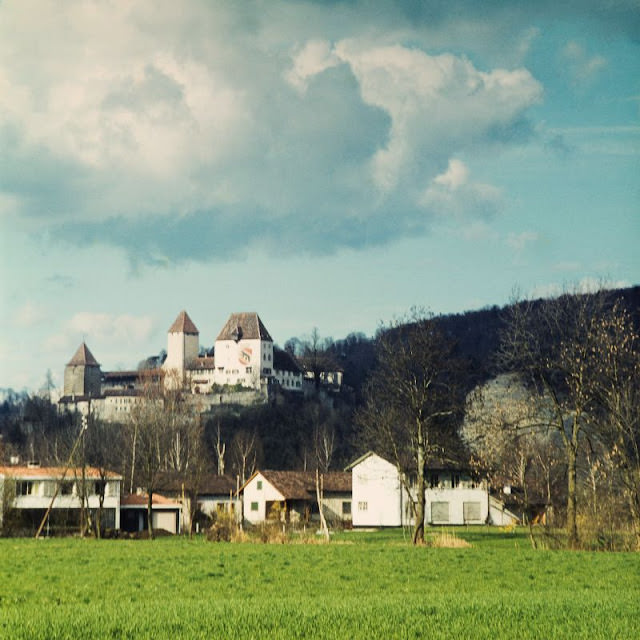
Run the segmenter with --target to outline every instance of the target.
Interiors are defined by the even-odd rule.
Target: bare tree
[[[597,329],[597,371],[594,388],[599,410],[597,418],[604,427],[602,436],[608,448],[609,455],[619,475],[623,493],[626,499],[636,539],[636,547],[640,550],[640,334],[632,318],[619,300],[608,315],[600,320]]]
[[[225,471],[225,463],[226,443],[222,442],[221,437],[220,421],[218,420],[217,424],[216,439],[216,447],[217,467],[217,471],[218,475],[224,475]]]
[[[171,445],[171,436],[164,410],[163,401],[163,387],[161,382],[154,381],[151,377],[143,380],[143,393],[138,402],[134,404],[130,413],[130,433],[132,444],[134,466],[147,493],[147,525],[149,537],[153,539],[153,495],[156,488],[159,473],[164,467],[167,451]]]
[[[88,416],[87,430],[84,435],[84,458],[88,464],[96,469],[98,474],[98,479],[95,484],[98,497],[98,510],[95,515],[94,526],[94,533],[97,538],[101,538],[103,533],[103,510],[108,480],[111,472],[120,469],[123,465],[122,452],[125,447],[123,428],[118,424],[105,421],[90,412]]]
[[[380,330],[377,337],[377,365],[370,376],[365,391],[365,405],[356,418],[367,440],[393,460],[397,466],[408,493],[412,498],[411,503],[415,522],[413,536],[414,545],[424,541],[427,466],[431,457],[445,458],[448,438],[452,432],[451,418],[463,408],[455,386],[458,363],[454,353],[456,347],[441,331],[435,318],[414,310],[408,318],[396,321]]]
[[[232,457],[236,471],[240,478],[240,483],[243,485],[250,475],[255,471],[258,457],[259,445],[259,439],[255,432],[250,433],[244,430],[240,430],[235,435],[232,442],[231,449]]]
[[[502,365],[523,375],[533,393],[543,396],[550,404],[550,410],[539,427],[555,431],[560,438],[567,471],[566,525],[569,547],[575,547],[578,543],[577,512],[577,473],[582,439],[586,436],[597,438],[598,425],[592,420],[595,410],[595,398],[593,392],[594,375],[597,370],[597,355],[599,347],[599,325],[607,315],[610,304],[606,291],[593,294],[568,293],[550,300],[518,302],[510,306],[506,330],[503,335],[500,355]]]
[[[325,422],[315,426],[313,433],[313,439],[315,456],[317,461],[319,470],[324,473],[329,470],[335,448],[335,430],[332,425],[325,421]]]

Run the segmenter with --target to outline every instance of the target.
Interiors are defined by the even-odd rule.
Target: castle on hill
[[[193,401],[202,412],[214,406],[227,403],[250,404],[265,402],[276,389],[299,393],[303,391],[303,370],[291,355],[275,346],[269,333],[257,313],[232,313],[216,339],[212,355],[201,355],[198,330],[186,311],[181,311],[168,331],[166,358],[159,368],[146,371],[145,376],[168,386],[180,385],[189,390]],[[65,367],[63,395],[59,402],[60,408],[85,413],[91,412],[106,420],[124,419],[133,406],[142,399],[141,371],[104,372],[84,341]]]

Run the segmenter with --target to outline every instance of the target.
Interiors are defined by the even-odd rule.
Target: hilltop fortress
[[[256,404],[266,402],[276,389],[302,394],[304,377],[302,368],[290,354],[274,346],[272,338],[257,313],[232,313],[216,339],[213,354],[202,355],[199,342],[199,331],[185,310],[181,311],[168,331],[166,360],[156,368],[143,371],[124,371],[104,372],[86,344],[82,343],[65,368],[63,397],[59,400],[60,409],[92,414],[107,420],[124,419],[136,402],[140,402],[142,397],[142,376],[170,386],[179,385],[188,390],[199,411],[207,411],[219,404]]]

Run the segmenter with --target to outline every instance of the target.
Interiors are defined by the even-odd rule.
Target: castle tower
[[[182,310],[178,315],[168,332],[167,353],[167,357],[163,365],[164,370],[176,370],[181,374],[192,365],[197,358],[199,353],[199,331],[188,315],[186,311]]]
[[[84,342],[83,342],[65,368],[64,377],[64,396],[86,397],[91,396],[96,397],[101,395],[101,373],[100,366]]]

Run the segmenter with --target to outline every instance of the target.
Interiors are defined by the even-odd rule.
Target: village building
[[[503,526],[518,523],[520,518],[499,500],[490,495],[488,482],[474,478],[466,469],[432,464],[427,478],[425,523],[432,525],[451,525],[490,524]],[[404,481],[396,466],[373,452],[368,452],[353,462],[348,468],[352,474],[352,496],[353,508],[352,521],[354,527],[396,527],[413,525],[414,520],[411,503],[415,495],[415,487],[411,482]]]
[[[140,533],[148,530],[148,494],[141,492],[137,492],[122,497],[120,507],[121,530],[130,533]],[[158,493],[152,493],[152,527],[154,531],[162,530],[172,534],[181,534],[182,506],[180,502],[166,497]]]
[[[157,490],[164,496],[181,503],[182,530],[197,532],[221,514],[230,513],[237,521],[242,517],[241,503],[238,494],[237,482],[232,476],[209,473],[187,475],[176,472],[160,472],[156,481]],[[191,527],[191,513],[195,513],[195,521]],[[195,509],[192,510],[192,500],[196,501]]]
[[[319,508],[318,504],[315,472],[257,470],[240,489],[243,501],[243,519],[249,524],[257,524],[268,520],[292,523],[305,523],[319,520]],[[321,497],[324,516],[327,522],[333,524],[349,524],[351,520],[351,491],[352,473],[330,471],[318,475],[318,483],[322,489]]]
[[[85,499],[85,505],[94,521],[100,511],[102,529],[120,529],[120,504],[122,476],[112,472],[90,467],[81,468],[47,467],[32,464],[25,466],[16,465],[0,467],[0,526],[4,514],[12,511],[16,517],[16,527],[36,531],[48,508],[52,508],[47,522],[49,529],[65,530],[79,526],[83,495]]]

